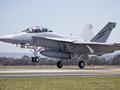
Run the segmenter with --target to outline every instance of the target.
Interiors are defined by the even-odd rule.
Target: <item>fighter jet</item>
[[[16,45],[21,47],[22,48],[26,48],[24,47],[31,48],[34,50],[33,57],[31,57],[32,62],[38,62],[39,60],[39,58],[38,53],[39,53],[45,56],[54,58],[58,58],[60,59],[57,63],[57,67],[62,69],[64,60],[77,60],[77,63],[78,65],[81,69],[85,67],[85,60],[89,58],[88,55],[102,55],[106,53],[110,53],[115,51],[116,50],[120,50],[120,44],[114,43],[106,43],[107,40],[111,32],[116,25],[116,23],[112,22],[108,22],[103,29],[90,40],[88,41],[81,39],[69,36],[66,36],[60,35],[47,28],[45,28],[37,26],[28,28],[21,32],[17,34],[7,35],[0,38],[0,42],[1,41],[8,43],[16,44]]]

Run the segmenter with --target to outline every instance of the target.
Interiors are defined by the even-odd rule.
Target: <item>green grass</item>
[[[118,76],[81,76],[77,77],[78,76],[74,77],[49,77],[33,78],[0,78],[0,90],[120,90],[120,77]]]

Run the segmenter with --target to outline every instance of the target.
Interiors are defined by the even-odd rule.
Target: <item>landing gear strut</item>
[[[58,61],[57,63],[57,67],[60,68],[64,67],[63,66],[63,62],[62,61]]]
[[[38,52],[43,48],[39,48],[35,46],[34,46],[33,50],[34,48],[33,55],[35,56],[31,57],[33,63],[34,62],[39,62],[39,57],[37,56]]]

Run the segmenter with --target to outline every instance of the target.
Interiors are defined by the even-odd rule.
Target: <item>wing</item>
[[[51,49],[55,50],[59,50],[63,52],[71,53],[75,53],[84,54],[84,53],[89,54],[101,54],[108,53],[112,52],[116,50],[120,50],[120,44],[108,44],[104,43],[90,42],[85,42],[81,41],[83,42],[78,42],[74,40],[71,39],[67,40],[69,39],[60,38],[56,38],[44,37],[46,38],[40,37],[36,37],[34,36],[32,37],[33,45],[42,47]]]

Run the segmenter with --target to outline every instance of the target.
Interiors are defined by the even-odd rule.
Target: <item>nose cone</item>
[[[0,41],[7,42],[7,43],[11,43],[13,41],[13,37],[11,35],[8,35],[0,37]]]
[[[0,37],[0,41],[2,41],[8,43],[18,44],[25,43],[30,43],[31,41],[31,36],[26,34],[27,33],[19,33],[17,34],[7,35]]]

